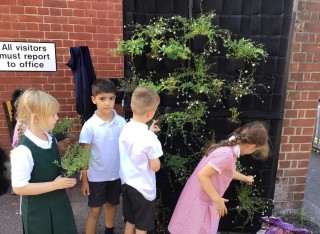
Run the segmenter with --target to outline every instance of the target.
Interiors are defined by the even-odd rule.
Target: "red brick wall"
[[[55,42],[56,48],[57,72],[0,72],[0,101],[9,100],[13,91],[17,88],[21,88],[25,89],[31,87],[42,89],[57,97],[61,105],[61,110],[60,117],[66,116],[71,117],[76,116],[75,107],[75,98],[72,71],[65,65],[70,58],[69,47],[76,46],[88,46],[90,51],[97,77],[123,77],[123,59],[119,57],[115,58],[110,53],[110,49],[116,47],[116,38],[122,38],[122,0],[116,0],[99,1],[95,0],[47,0],[0,0],[0,41]],[[0,112],[0,146],[9,151],[11,143],[3,109],[1,103]]]
[[[320,5],[320,1],[315,1],[300,0],[297,9],[297,18],[295,24],[293,43],[290,64],[290,73],[288,79],[288,83],[287,96],[285,106],[285,117],[284,117],[277,175],[279,180],[276,185],[275,199],[276,205],[276,212],[281,213],[288,212],[299,213],[302,206],[303,201],[310,154],[316,117],[317,105],[320,94],[320,43],[320,23],[319,19]]]

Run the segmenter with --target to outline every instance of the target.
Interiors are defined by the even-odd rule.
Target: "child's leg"
[[[135,229],[136,233],[135,231],[135,234],[147,234],[147,231],[139,230],[140,229]]]
[[[89,210],[86,223],[86,234],[95,234],[96,232],[98,222],[102,209],[102,207],[89,207]]]
[[[105,205],[105,223],[106,229],[112,229],[114,228],[114,224],[116,212],[116,205],[112,205],[111,203],[107,202]]]
[[[120,179],[116,179],[118,180],[111,181],[107,181],[106,184],[106,191],[105,196],[106,194],[105,213],[105,234],[113,234],[114,223],[115,219],[116,211],[116,206],[119,205],[120,201],[121,187],[121,183]]]
[[[106,201],[106,196],[105,198],[106,190],[106,182],[89,182],[90,195],[88,197],[88,203],[89,209],[86,224],[86,234],[95,234],[96,232],[98,222],[101,214],[102,208]]]
[[[125,225],[125,227],[124,234],[133,234],[137,233],[135,232],[136,228],[135,230],[135,225],[127,221]]]

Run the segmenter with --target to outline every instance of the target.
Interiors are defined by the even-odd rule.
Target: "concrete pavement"
[[[316,224],[320,225],[320,197],[318,192],[320,187],[320,154],[312,152],[310,159],[305,195],[303,210]],[[19,196],[15,195],[11,195],[9,191],[7,194],[0,196],[0,234],[17,234],[22,233],[21,217],[19,214]],[[77,225],[78,233],[80,234],[84,234],[87,211],[87,198],[81,195],[80,188],[78,184],[76,187],[69,190],[69,195]],[[117,234],[123,233],[124,224],[122,220],[122,215],[121,206],[118,206],[116,219],[115,230]],[[100,218],[97,234],[104,234],[104,215],[102,214]]]
[[[21,217],[19,214],[19,195],[12,195],[8,193],[0,196],[0,234],[18,234],[22,233],[22,226]],[[81,195],[80,186],[78,185],[73,188],[68,190],[69,196],[72,206],[74,214],[78,232],[80,234],[85,234],[85,223],[88,209],[87,204],[87,198]],[[121,208],[122,207],[118,206],[116,218],[115,229],[115,233],[118,234],[123,233],[123,229],[124,225],[122,219],[122,213]],[[99,221],[98,229],[97,234],[104,234],[104,215],[102,214]]]
[[[320,154],[315,152],[312,152],[310,158],[308,173],[306,185],[304,202],[303,206],[303,210],[310,218],[313,221],[317,224],[320,225],[320,198],[319,194],[320,184]]]

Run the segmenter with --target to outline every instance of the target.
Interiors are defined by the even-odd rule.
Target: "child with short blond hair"
[[[138,87],[133,92],[131,100],[131,107],[133,114],[132,119],[124,127],[119,139],[120,161],[120,176],[122,183],[123,205],[123,215],[126,222],[124,234],[134,233],[142,234],[154,229],[155,215],[156,183],[155,173],[160,169],[160,162],[159,158],[163,155],[161,143],[154,132],[159,130],[156,125],[156,129],[151,126],[149,131],[147,124],[153,118],[158,106],[160,102],[159,96],[156,92],[149,88],[143,87]],[[155,125],[155,120],[152,124]]]

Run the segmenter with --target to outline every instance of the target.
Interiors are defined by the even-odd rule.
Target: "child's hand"
[[[153,120],[153,122],[150,127],[149,130],[155,133],[159,132],[161,130],[157,124],[156,125],[157,121],[158,120]]]
[[[90,195],[90,192],[89,185],[88,181],[83,181],[81,185],[81,189],[82,195],[86,196]]]
[[[74,178],[67,178],[59,176],[53,181],[53,182],[55,186],[56,189],[59,190],[57,189],[62,189],[74,187],[76,183],[76,179]]]
[[[60,153],[61,154],[62,154],[66,151],[68,147],[70,142],[69,138],[67,138],[62,140],[58,142],[57,143],[58,149]]]
[[[220,198],[214,202],[216,207],[216,210],[219,216],[219,217],[223,217],[226,213],[227,215],[227,209],[225,205],[225,202],[228,202],[228,200],[223,198]]]
[[[252,185],[254,181],[254,176],[248,175],[250,176],[246,176],[246,178],[244,182],[249,185]]]

